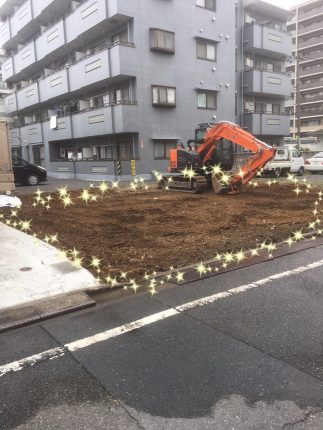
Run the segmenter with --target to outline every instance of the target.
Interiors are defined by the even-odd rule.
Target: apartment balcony
[[[43,138],[42,129],[41,123],[32,123],[20,128],[20,134],[22,145],[33,144],[41,143],[43,142]]]
[[[41,102],[45,102],[52,99],[63,95],[69,92],[68,75],[68,69],[64,68],[56,72],[49,75],[43,79],[39,80],[39,84],[40,100]],[[19,103],[17,108],[20,108]]]
[[[43,126],[44,136],[47,141],[66,140],[72,139],[72,124],[71,117],[72,116],[68,115],[66,116],[58,117],[57,120],[56,128],[52,129],[50,127],[50,121],[43,122]]]
[[[11,114],[17,111],[17,93],[12,93],[6,97],[5,98],[5,107],[7,114]]]
[[[323,117],[323,109],[320,107],[318,107],[315,111],[309,112],[301,112],[300,115],[301,118],[319,117]]]
[[[310,69],[304,70],[300,70],[300,78],[306,77],[308,76],[312,76],[318,74],[323,74],[323,65],[319,66],[321,67],[313,67]]]
[[[8,135],[9,140],[11,148],[12,147],[17,146],[21,146],[20,129],[21,128],[9,128]]]
[[[302,98],[300,99],[300,103],[301,105],[317,103],[318,102],[323,102],[323,96],[318,94],[310,98]]]
[[[120,11],[120,0],[108,0],[108,9],[105,0],[97,0],[94,4],[92,0],[89,0],[82,3],[71,13],[58,21],[48,28],[41,34],[22,48],[10,59],[6,60],[12,62],[13,66],[8,68],[5,72],[3,79],[17,81],[22,79],[24,74],[31,68],[35,69],[44,67],[44,59],[50,59],[53,53],[65,52],[66,48],[71,46],[73,50],[78,50],[82,51],[84,48],[84,39],[87,34],[92,31],[96,34],[106,31],[106,25],[113,20],[113,25],[121,25],[129,20],[129,16],[122,15]],[[3,29],[0,32],[0,37],[2,32],[6,35],[9,30]],[[10,38],[10,34],[6,37]]]
[[[289,108],[294,107],[295,103],[295,102],[294,98],[290,98],[292,99],[285,100],[285,108]]]
[[[6,21],[9,31],[3,34],[0,30],[0,46],[2,45],[5,49],[14,48],[18,44],[23,44],[25,40],[33,36],[39,29],[39,25],[46,25],[48,22],[48,15],[55,16],[63,11],[66,6],[64,0],[25,0]]]
[[[302,90],[311,89],[315,89],[322,88],[323,86],[323,80],[321,81],[305,83],[300,83],[299,85],[299,89]]]
[[[323,5],[320,5],[318,6],[307,11],[307,12],[302,8],[299,9],[299,21],[303,21],[303,20],[318,16],[323,14]]]
[[[120,42],[111,46],[105,45],[97,49],[90,55],[69,66],[48,75],[36,83],[33,83],[16,92],[17,97],[17,101],[16,105],[11,104],[9,113],[22,110],[39,103],[43,103],[53,99],[70,97],[72,93],[77,94],[78,91],[96,87],[103,81],[109,82],[110,77],[115,83],[120,75],[120,79],[127,77],[136,76],[138,64],[136,51],[133,44],[125,43]],[[11,93],[7,98],[11,100]]]
[[[267,70],[263,69],[247,69],[243,71],[243,79],[244,95],[253,95],[273,96],[282,98],[289,97],[291,94],[292,89],[291,84],[291,78],[289,74],[283,73],[271,72]]]
[[[116,104],[112,104],[96,108],[92,108],[88,109],[68,115],[57,117],[57,121],[55,129],[50,127],[50,120],[29,124],[23,127],[10,129],[9,132],[10,141],[12,146],[20,146],[21,142],[24,144],[30,144],[63,140],[80,139],[86,137],[106,135],[118,133],[128,133],[138,132],[139,116],[138,107],[136,101],[121,101]]]
[[[19,110],[25,109],[26,108],[37,104],[40,102],[39,95],[38,82],[35,82],[25,87],[17,93],[17,106]]]
[[[318,45],[323,44],[323,35],[319,35],[321,36],[318,36],[314,39],[313,40],[309,40],[305,41],[299,40],[298,49],[301,50],[305,49],[309,47]]]
[[[292,37],[290,33],[273,28],[269,26],[253,23],[254,24],[249,24],[244,27],[243,31],[244,51],[254,53],[258,55],[268,55],[273,58],[282,59],[291,56],[292,50]]]
[[[298,31],[298,35],[299,37],[303,35],[305,35],[311,32],[320,31],[322,27],[322,21],[318,22],[316,22],[308,26],[304,27],[299,27]]]
[[[290,116],[286,114],[282,113],[277,115],[265,112],[263,113],[248,112],[243,114],[243,127],[249,132],[255,135],[262,136],[260,135],[276,136],[280,136],[289,135],[290,120]]]

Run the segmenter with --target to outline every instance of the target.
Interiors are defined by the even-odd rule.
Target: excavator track
[[[177,191],[196,194],[202,193],[208,189],[208,183],[207,179],[203,176],[196,176],[190,180],[189,178],[180,175],[172,177],[170,181],[170,176],[166,176],[162,178],[159,182],[159,189],[166,189],[170,191]]]

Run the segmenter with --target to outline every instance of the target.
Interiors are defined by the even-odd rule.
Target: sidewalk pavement
[[[63,294],[67,295],[74,292],[78,292],[94,288],[98,288],[98,283],[94,276],[84,268],[77,268],[70,262],[61,258],[57,249],[50,245],[0,222],[0,313],[11,308],[33,303],[42,299],[52,298]]]

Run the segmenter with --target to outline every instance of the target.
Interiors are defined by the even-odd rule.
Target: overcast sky
[[[304,3],[307,0],[265,0],[269,3],[289,9],[289,8],[294,6],[298,4]]]

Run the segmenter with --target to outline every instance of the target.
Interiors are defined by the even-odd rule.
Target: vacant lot
[[[52,198],[49,211],[40,204],[33,208],[34,196],[22,196],[23,206],[19,215],[21,219],[32,220],[32,231],[37,233],[40,238],[57,233],[59,241],[58,246],[65,249],[77,249],[84,258],[83,265],[95,273],[95,269],[89,265],[92,255],[101,259],[101,276],[105,278],[110,273],[115,274],[121,270],[126,271],[136,277],[148,271],[167,271],[171,265],[177,267],[211,258],[218,252],[253,247],[265,240],[279,241],[287,239],[291,232],[308,225],[313,219],[314,202],[317,197],[317,190],[312,190],[308,193],[303,192],[297,197],[293,191],[296,187],[292,184],[278,184],[269,188],[266,184],[256,188],[246,187],[241,194],[234,196],[217,196],[210,192],[198,195],[175,192],[167,192],[154,189],[147,191],[108,191],[102,198],[98,190],[89,190],[99,196],[97,203],[93,201],[87,204],[80,199],[81,192],[71,191],[71,197],[74,204],[65,208],[57,193],[51,194]]]

